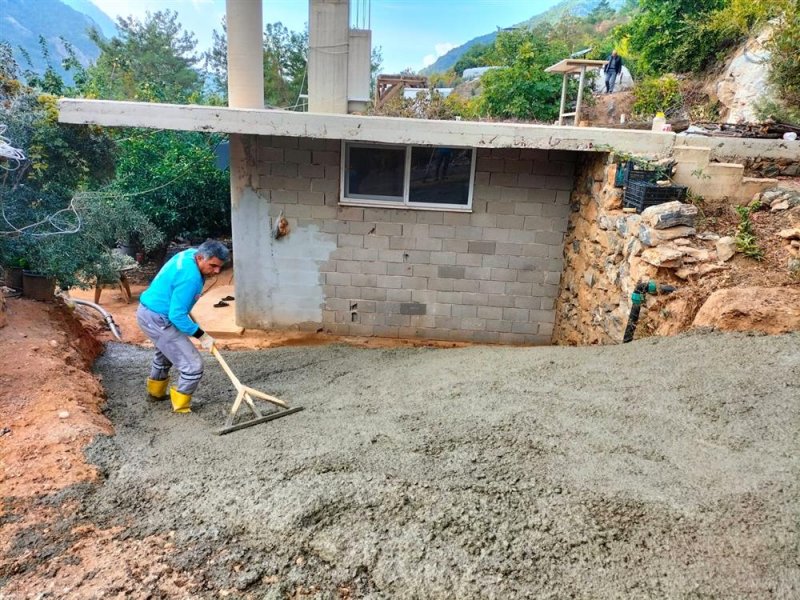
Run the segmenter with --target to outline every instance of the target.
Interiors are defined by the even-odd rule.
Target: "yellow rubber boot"
[[[186,394],[178,392],[176,388],[172,387],[170,390],[170,397],[174,413],[191,413],[191,394]]]
[[[147,378],[147,391],[151,398],[155,400],[164,400],[167,396],[168,380],[156,380]]]

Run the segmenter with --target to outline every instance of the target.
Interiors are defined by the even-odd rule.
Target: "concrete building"
[[[550,343],[563,268],[564,244],[574,189],[586,185],[580,165],[584,155],[602,156],[612,150],[652,158],[670,156],[676,135],[667,133],[458,121],[430,121],[344,114],[363,98],[363,88],[348,92],[356,77],[347,57],[354,35],[347,31],[347,0],[310,0],[309,114],[263,109],[263,80],[261,74],[261,3],[228,1],[230,107],[186,106],[66,99],[60,103],[61,122],[229,133],[231,141],[231,190],[237,321],[240,326],[260,329],[298,327],[344,334],[516,343]],[[356,33],[362,71],[365,33]],[[289,232],[277,238],[277,221],[286,218]]]

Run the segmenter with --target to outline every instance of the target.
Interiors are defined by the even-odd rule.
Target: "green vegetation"
[[[759,246],[750,217],[753,212],[758,210],[762,207],[758,201],[755,201],[750,204],[745,206],[737,206],[735,209],[740,219],[740,222],[736,229],[735,239],[738,251],[748,257],[758,261],[763,260],[764,256],[763,249]]]
[[[770,79],[789,112],[788,119],[795,123],[800,123],[800,70],[797,65],[797,58],[800,54],[800,6],[795,2],[787,2],[787,6],[774,32],[768,47],[772,53]]]
[[[672,74],[658,78],[644,78],[633,90],[635,101],[632,107],[634,115],[643,118],[648,118],[660,111],[669,114],[683,106],[683,97],[679,82]]]

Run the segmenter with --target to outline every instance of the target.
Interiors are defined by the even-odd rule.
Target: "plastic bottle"
[[[664,112],[657,112],[655,117],[652,123],[652,132],[660,132],[664,131],[664,127],[666,124],[666,120]]]

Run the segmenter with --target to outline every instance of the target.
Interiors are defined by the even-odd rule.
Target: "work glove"
[[[199,339],[201,345],[203,349],[210,352],[213,347],[215,343],[215,339],[207,333],[204,332]]]

